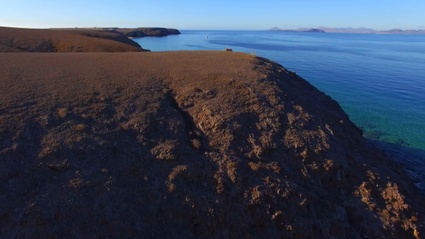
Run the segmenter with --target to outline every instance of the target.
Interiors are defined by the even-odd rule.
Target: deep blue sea
[[[303,33],[264,31],[216,31],[186,30],[180,35],[159,38],[149,37],[133,39],[143,47],[155,51],[194,50],[223,50],[230,47],[235,51],[250,53],[270,59],[282,65],[288,70],[293,71],[337,101],[355,124],[364,131],[364,136],[373,142],[396,160],[401,162],[420,188],[425,189],[425,35],[344,34],[332,33]]]

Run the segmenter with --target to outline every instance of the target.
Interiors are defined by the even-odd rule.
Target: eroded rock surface
[[[424,236],[424,201],[401,167],[364,140],[361,132],[349,119],[337,103],[295,74],[268,60],[241,53],[219,51],[215,52],[196,52],[51,54],[0,54],[0,238],[7,238],[308,238],[420,238]]]

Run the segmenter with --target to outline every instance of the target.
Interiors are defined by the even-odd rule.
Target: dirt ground
[[[0,52],[131,52],[146,51],[137,43],[127,38],[123,33],[116,31],[110,31],[103,29],[77,29],[26,29],[18,28],[0,27]]]
[[[400,166],[364,140],[361,132],[349,119],[337,103],[294,73],[271,61],[243,53],[218,51],[174,52],[106,53],[0,53],[0,238],[315,238],[424,238],[424,200]]]

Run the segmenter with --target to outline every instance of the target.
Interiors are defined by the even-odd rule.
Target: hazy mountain
[[[359,28],[350,28],[352,27],[346,28],[334,28],[321,27],[317,28],[320,29],[326,32],[333,33],[374,33],[377,31],[369,28],[363,28],[365,27]]]
[[[326,31],[320,30],[322,29],[310,28],[306,28],[290,29],[281,29],[277,27],[273,27],[273,28],[269,30],[275,31],[292,32],[314,32],[323,33]]]
[[[359,28],[350,28],[352,27],[344,28],[330,28],[326,27],[310,28],[287,29],[281,29],[277,27],[273,27],[273,28],[269,30],[275,31],[296,32],[315,32],[336,33],[351,33],[372,34],[425,34],[425,29],[423,30],[408,30],[394,29],[386,31],[381,31],[363,27]]]

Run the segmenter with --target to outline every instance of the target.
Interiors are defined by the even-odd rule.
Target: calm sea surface
[[[364,136],[372,141],[398,161],[402,163],[419,187],[425,189],[425,35],[391,35],[312,33],[295,33],[264,31],[182,31],[181,35],[158,38],[134,38],[142,47],[155,51],[194,50],[223,50],[230,47],[235,51],[251,53],[270,59],[282,65],[289,70],[294,71],[319,89],[338,101],[353,122],[364,131]]]

